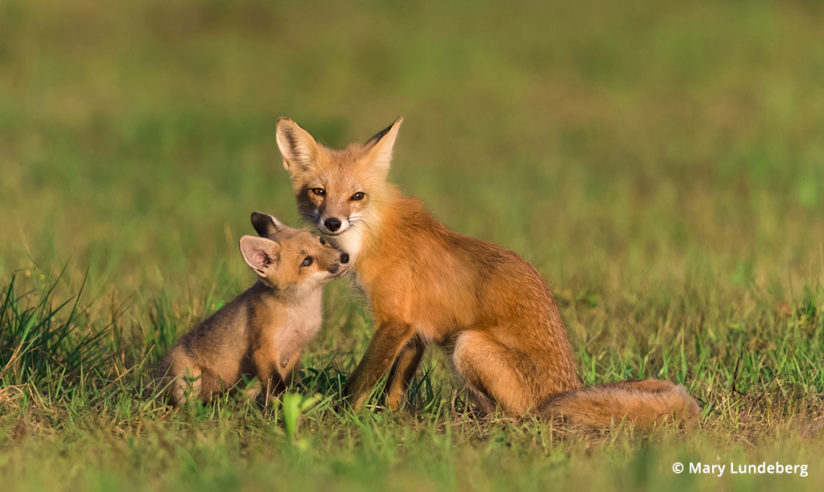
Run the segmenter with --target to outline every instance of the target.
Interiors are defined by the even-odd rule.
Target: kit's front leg
[[[271,396],[283,391],[284,383],[279,370],[276,354],[268,350],[258,350],[253,355],[253,361],[257,378],[259,382],[259,397],[266,406],[271,399]]]
[[[284,389],[287,389],[300,382],[299,372],[300,370],[300,363],[302,352],[297,352],[287,359],[281,360],[279,371],[284,384]]]

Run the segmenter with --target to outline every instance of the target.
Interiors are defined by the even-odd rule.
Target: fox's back
[[[208,368],[210,372],[227,381],[234,379],[243,370],[242,366],[247,352],[249,332],[249,316],[248,303],[249,289],[213,313],[185,334],[181,336],[166,358],[169,362],[173,357],[180,357],[193,361],[200,367]],[[164,361],[161,370],[170,364]]]

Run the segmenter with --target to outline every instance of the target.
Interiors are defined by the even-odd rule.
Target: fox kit
[[[321,308],[322,284],[348,271],[349,257],[331,246],[323,239],[308,232],[285,226],[272,216],[255,212],[252,216],[252,223],[261,237],[243,236],[239,243],[242,256],[260,278],[254,285],[180,338],[159,366],[159,374],[164,380],[171,402],[176,406],[184,405],[189,393],[207,402],[213,395],[238,383],[242,377],[257,378],[257,387],[249,391],[250,397],[264,389],[272,393],[282,391],[292,381],[303,348],[319,331],[321,324]]]
[[[360,408],[380,378],[387,374],[387,405],[398,408],[427,344],[438,344],[446,350],[478,407],[487,412],[499,407],[514,416],[537,412],[595,426],[608,426],[611,421],[626,418],[642,426],[674,416],[693,418],[700,412],[697,404],[679,385],[652,379],[581,389],[571,348],[555,302],[538,272],[523,258],[500,246],[454,232],[436,220],[416,199],[406,198],[386,180],[401,118],[362,145],[353,144],[340,151],[319,145],[311,135],[290,119],[280,118],[277,125],[277,140],[285,169],[289,172],[300,212],[331,241],[351,255],[357,279],[370,299],[377,328],[362,360],[351,375],[345,391],[354,409]]]

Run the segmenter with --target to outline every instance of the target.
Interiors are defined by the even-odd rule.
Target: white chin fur
[[[337,248],[346,253],[350,256],[350,262],[354,262],[360,252],[362,244],[362,233],[357,226],[346,227],[344,231],[337,235],[328,237]]]

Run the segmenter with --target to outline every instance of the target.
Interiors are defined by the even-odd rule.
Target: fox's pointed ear
[[[247,264],[261,277],[266,278],[275,271],[280,260],[280,252],[281,248],[280,244],[269,239],[247,235],[243,235],[239,242],[240,251]]]
[[[280,117],[277,122],[276,129],[276,138],[278,147],[283,158],[283,166],[291,174],[301,171],[305,171],[311,168],[316,162],[319,150],[318,145],[315,140],[310,134],[291,119],[284,117]]]
[[[390,126],[379,132],[369,139],[364,145],[367,149],[367,154],[373,165],[387,172],[391,164],[392,152],[397,135],[404,118],[398,117]]]
[[[286,227],[283,223],[281,223],[278,219],[271,215],[259,212],[253,212],[251,215],[251,222],[258,235],[262,237],[269,237]]]

